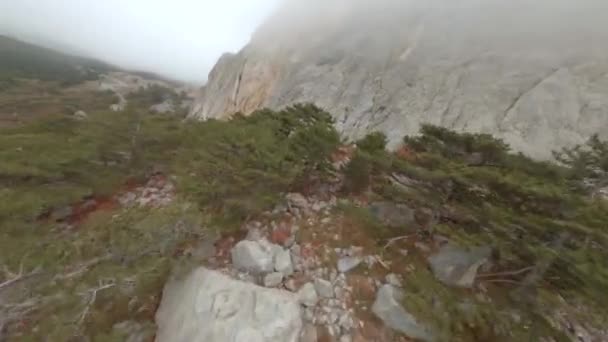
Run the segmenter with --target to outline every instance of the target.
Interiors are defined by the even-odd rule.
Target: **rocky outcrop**
[[[608,137],[608,44],[608,23],[602,18],[607,9],[605,2],[597,0],[567,1],[490,0],[434,1],[361,0],[303,1],[290,0],[260,28],[246,47],[236,54],[224,54],[210,73],[208,83],[195,102],[189,117],[202,119],[227,117],[236,112],[248,113],[261,107],[276,108],[299,102],[312,102],[334,114],[338,130],[347,138],[358,138],[371,131],[384,131],[388,136],[392,147],[399,145],[403,135],[416,133],[422,123],[431,123],[462,131],[491,133],[506,140],[514,149],[538,158],[549,158],[553,149],[583,142],[594,132]]]
[[[286,291],[265,288],[233,279],[216,271],[198,268],[184,280],[171,282],[164,289],[162,301],[156,316],[157,329],[156,342],[193,341],[220,342],[230,341],[251,342],[297,342],[302,328],[300,306],[295,295]]]

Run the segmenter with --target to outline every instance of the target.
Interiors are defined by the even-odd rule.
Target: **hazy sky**
[[[280,0],[0,0],[0,34],[10,35],[30,41],[86,54],[125,67],[155,72],[180,79],[202,83],[217,59],[223,52],[239,50],[249,39],[254,30],[274,9]]]

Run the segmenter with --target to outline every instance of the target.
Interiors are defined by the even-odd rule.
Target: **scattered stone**
[[[287,200],[290,205],[295,207],[297,208],[304,209],[308,207],[309,203],[307,199],[302,194],[296,193],[288,193],[286,197]]]
[[[318,300],[318,295],[315,289],[315,286],[311,283],[305,283],[300,289],[297,293],[298,301],[299,299],[300,303],[306,306],[314,306],[317,304]]]
[[[394,285],[392,286],[398,287],[402,287],[402,283],[398,275],[391,273],[386,276],[386,280],[387,284]]]
[[[272,251],[264,247],[260,243],[256,241],[242,240],[232,249],[231,254],[233,264],[237,269],[250,272],[255,274],[272,272],[274,268]]]
[[[370,204],[369,209],[372,215],[382,223],[390,227],[395,227],[407,228],[411,225],[414,229],[415,219],[415,211],[403,204],[397,204],[389,202],[377,202]]]
[[[285,276],[289,276],[289,275],[293,274],[294,270],[290,252],[287,250],[281,250],[275,255],[274,268],[276,271],[281,273]]]
[[[364,261],[368,268],[371,269],[378,261],[377,257],[373,256],[374,255],[369,255],[364,258]]]
[[[314,281],[314,286],[317,293],[320,297],[328,299],[334,297],[334,290],[332,284],[328,281],[320,278],[316,278]]]
[[[170,100],[166,100],[166,101],[154,105],[149,108],[150,111],[161,114],[174,113],[175,111],[175,107],[172,101]]]
[[[286,291],[265,288],[232,279],[221,273],[203,268],[198,268],[184,279],[172,281],[165,286],[160,306],[156,314],[156,321],[158,328],[156,335],[156,342],[185,341],[194,341],[217,342],[234,341],[247,342],[251,341],[262,342],[298,342],[302,326],[301,312],[296,296]]]
[[[433,336],[428,328],[418,323],[414,316],[407,312],[400,304],[403,300],[403,292],[391,285],[384,285],[379,290],[375,301],[372,307],[372,312],[383,321],[385,325],[410,337],[426,341],[433,341]]]
[[[86,120],[88,117],[88,115],[85,111],[79,110],[74,113],[74,117],[78,120]]]
[[[264,286],[269,287],[276,287],[280,285],[283,279],[283,274],[279,272],[273,272],[275,273],[270,273],[265,276],[264,279]]]
[[[436,278],[445,284],[450,286],[465,287],[472,287],[479,267],[487,261],[491,253],[490,247],[480,247],[474,248],[469,251],[458,247],[454,245],[449,244],[444,246],[434,255],[428,258],[432,271]]]
[[[362,261],[362,259],[358,257],[346,257],[339,259],[337,263],[337,268],[339,272],[344,273],[348,272],[353,269],[357,267]]]
[[[284,285],[286,289],[290,291],[295,292],[296,290],[297,289],[295,280],[291,279],[290,279],[286,281]]]

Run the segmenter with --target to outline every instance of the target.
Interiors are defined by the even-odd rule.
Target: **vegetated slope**
[[[0,36],[0,82],[7,82],[12,79],[17,78],[22,78],[37,79],[45,81],[58,81],[65,85],[71,85],[80,83],[84,81],[97,79],[99,74],[115,70],[116,68],[105,63],[92,59],[68,55],[51,49],[45,48],[20,41],[4,36]]]
[[[603,94],[608,93],[608,49],[603,42],[608,41],[608,25],[602,16],[607,10],[605,2],[596,0],[569,1],[443,0],[378,0],[333,1],[314,0],[310,1],[288,1],[259,28],[249,44],[236,54],[223,54],[209,75],[209,80],[190,114],[194,118],[225,118],[236,112],[247,114],[261,107],[278,108],[298,102],[312,102],[333,114],[339,133],[354,140],[378,129],[387,135],[391,147],[399,145],[402,135],[416,134],[422,124],[429,123],[460,131],[488,133],[505,140],[513,149],[538,158],[549,159],[553,149],[583,143],[593,132],[608,137],[608,101]]]
[[[239,116],[228,122],[216,121],[185,123],[167,116],[147,115],[144,107],[120,113],[94,112],[88,119],[50,118],[20,128],[3,130],[0,136],[0,251],[5,272],[0,276],[1,332],[15,340],[37,339],[66,340],[79,335],[101,340],[124,340],[127,335],[143,331],[153,335],[155,329],[152,321],[162,287],[172,272],[205,262],[194,253],[214,235],[243,236],[242,228],[255,219],[273,226],[273,207],[283,204],[285,192],[296,191],[337,197],[339,205],[330,215],[346,220],[344,243],[354,236],[364,236],[373,254],[381,255],[405,280],[404,307],[445,341],[539,340],[543,337],[569,339],[573,329],[604,337],[608,287],[606,236],[607,202],[599,197],[591,198],[584,180],[605,180],[608,147],[599,140],[589,152],[583,148],[562,155],[571,166],[559,166],[508,153],[505,144],[487,135],[464,135],[433,126],[425,126],[420,136],[404,138],[407,147],[393,154],[385,151],[386,138],[378,133],[361,140],[343,171],[329,164],[340,143],[329,114],[308,104],[280,111],[262,110],[247,117]],[[493,251],[490,265],[480,272],[472,289],[465,290],[443,285],[428,269],[426,257],[445,239],[461,247],[488,246]],[[367,205],[379,202],[407,206],[416,212],[416,220],[394,226]],[[147,199],[123,208],[123,200],[135,186],[148,182],[158,176],[175,187],[167,204],[165,191],[147,190]],[[301,235],[318,228],[307,226],[303,217]],[[122,329],[125,325],[138,327],[135,332]]]

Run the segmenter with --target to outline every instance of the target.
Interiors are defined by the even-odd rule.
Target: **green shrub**
[[[386,135],[381,132],[375,132],[367,135],[356,143],[356,144],[359,149],[368,153],[374,153],[379,151],[383,151],[386,147],[388,141]]]

